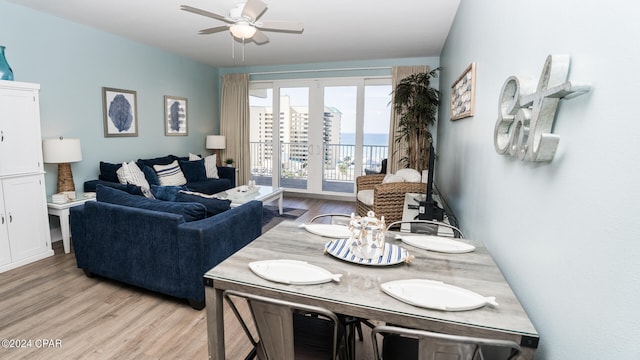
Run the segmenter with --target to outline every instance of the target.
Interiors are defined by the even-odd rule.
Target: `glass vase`
[[[7,80],[11,81],[15,79],[14,78],[13,72],[11,68],[7,62],[5,56],[5,46],[0,45],[0,80]]]

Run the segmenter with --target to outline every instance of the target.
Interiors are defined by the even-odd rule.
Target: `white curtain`
[[[396,131],[398,128],[399,116],[393,109],[394,105],[392,103],[389,136],[388,159],[387,164],[387,173],[395,173],[400,167],[399,161],[403,157],[406,144],[404,143],[398,143],[395,141],[396,137]],[[399,82],[406,77],[416,73],[429,72],[429,67],[425,65],[418,65],[416,66],[400,66],[392,68],[392,89],[394,90]]]
[[[226,158],[231,158],[235,160],[235,165],[238,170],[238,178],[235,180],[237,185],[246,184],[250,177],[250,127],[249,88],[249,74],[244,73],[240,74],[228,74],[223,76],[222,83],[220,126],[220,133],[226,137],[226,148],[224,152]]]

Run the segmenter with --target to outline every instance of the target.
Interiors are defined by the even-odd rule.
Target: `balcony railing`
[[[355,163],[355,145],[341,144],[324,144],[322,149],[323,165],[323,182],[343,182],[353,184],[356,176]],[[280,149],[281,163],[280,177],[284,180],[300,180],[305,181],[305,187],[308,173],[308,159],[310,146],[305,142],[300,143],[281,143]],[[260,179],[264,179],[263,184],[267,183],[266,178],[273,177],[273,147],[271,142],[250,142],[251,154],[251,170],[252,178],[257,179],[260,185]],[[380,171],[382,160],[387,158],[388,147],[380,145],[363,145],[363,169],[357,171],[358,175],[365,174],[364,168],[374,171]]]

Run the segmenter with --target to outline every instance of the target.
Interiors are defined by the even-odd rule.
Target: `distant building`
[[[281,161],[287,168],[294,163],[298,164],[289,168],[296,168],[300,166],[306,167],[308,154],[309,132],[309,111],[307,106],[292,106],[288,96],[282,96],[280,100],[280,114],[279,119],[281,124],[278,137],[283,148]],[[252,159],[252,171],[262,168],[270,168],[273,155],[274,133],[274,123],[273,108],[266,106],[251,106],[250,117],[251,115],[250,142],[260,144],[252,150],[256,157]],[[324,144],[340,144],[340,126],[342,114],[337,108],[324,106],[322,140]],[[335,159],[333,152],[333,146],[326,148],[323,155],[325,164],[334,165],[340,159]]]

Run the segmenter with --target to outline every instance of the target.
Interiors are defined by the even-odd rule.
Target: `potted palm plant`
[[[395,141],[399,143],[406,143],[405,154],[399,159],[403,166],[421,171],[428,169],[429,153],[432,137],[429,128],[435,124],[437,108],[439,104],[439,91],[430,86],[431,79],[436,77],[440,67],[427,72],[414,74],[401,80],[393,92],[393,109],[399,116],[399,124]]]

